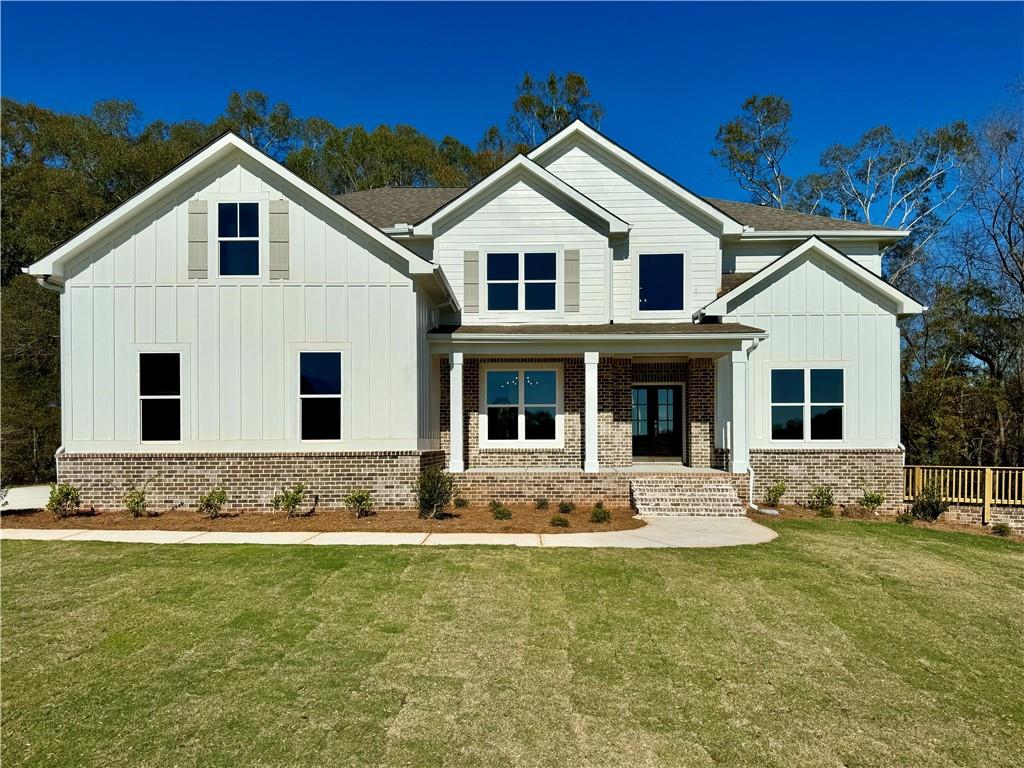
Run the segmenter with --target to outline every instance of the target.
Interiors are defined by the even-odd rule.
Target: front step
[[[694,473],[657,477],[636,477],[630,480],[631,499],[638,515],[645,516],[735,517],[745,516],[745,509],[732,483],[717,476]]]

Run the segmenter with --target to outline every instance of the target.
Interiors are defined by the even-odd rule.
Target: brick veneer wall
[[[989,524],[1004,523],[1008,524],[1015,532],[1024,533],[1024,507],[994,505],[990,507]],[[973,505],[950,505],[942,517],[947,521],[967,525],[981,525],[981,519],[982,507]]]
[[[899,449],[750,449],[750,462],[755,474],[755,501],[760,501],[768,487],[777,480],[783,480],[788,486],[782,503],[806,503],[813,485],[824,484],[833,487],[836,502],[843,505],[853,503],[862,495],[865,486],[883,493],[886,499],[880,511],[894,515],[902,509],[904,452]]]
[[[637,360],[632,363],[632,384],[641,384],[663,383],[668,384],[686,384],[688,375],[688,364],[686,360],[674,361],[664,361],[658,362]]]
[[[150,505],[157,510],[180,506],[189,509],[195,508],[197,497],[219,485],[227,490],[230,510],[269,511],[271,499],[282,486],[302,482],[307,488],[307,498],[319,497],[319,506],[327,508],[341,508],[346,495],[355,489],[367,488],[372,491],[376,505],[382,508],[411,508],[416,506],[416,483],[419,473],[428,466],[444,464],[444,455],[439,451],[383,451],[379,452],[213,453],[61,454],[57,459],[58,478],[79,487],[83,506],[99,509],[121,509],[124,493],[132,485],[147,483],[147,494]]]
[[[693,467],[710,468],[719,462],[714,457],[715,452],[714,439],[714,420],[715,374],[714,361],[710,358],[694,358],[689,361],[688,372],[688,381],[686,390],[687,410],[686,436],[687,440],[687,463]]]
[[[636,367],[630,358],[601,357],[598,366],[598,457],[600,466],[615,467],[624,467],[632,464],[632,405],[631,386]]]

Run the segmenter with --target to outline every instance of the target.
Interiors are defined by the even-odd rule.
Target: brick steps
[[[741,517],[745,515],[745,509],[733,484],[714,475],[704,475],[696,473],[669,477],[636,477],[630,480],[630,492],[633,505],[639,515],[646,516],[731,517]]]

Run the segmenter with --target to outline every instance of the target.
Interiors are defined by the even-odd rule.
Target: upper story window
[[[638,311],[678,311],[684,309],[684,255],[678,254],[639,254],[637,271],[638,291]]]
[[[218,228],[219,274],[225,276],[255,276],[259,274],[259,204],[253,202],[233,203],[218,203]]]
[[[772,369],[771,374],[771,410],[772,430],[771,435],[773,440],[843,440],[844,384],[844,371],[840,369]]]
[[[557,255],[553,252],[492,252],[486,254],[486,290],[488,311],[554,311],[557,305]]]
[[[304,441],[336,441],[342,438],[342,357],[340,352],[299,352],[300,439]]]
[[[139,361],[140,434],[142,442],[177,442],[181,440],[181,381],[179,353],[140,353]]]

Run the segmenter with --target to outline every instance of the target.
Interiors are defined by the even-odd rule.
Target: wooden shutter
[[[188,205],[188,278],[207,279],[209,258],[208,237],[208,202],[204,200],[189,200]]]
[[[578,249],[565,250],[564,257],[564,274],[565,278],[564,301],[565,312],[579,312],[580,278],[580,271],[579,264],[580,254]]]
[[[464,251],[463,295],[463,307],[465,312],[476,314],[479,310],[479,251]]]
[[[270,255],[269,262],[269,279],[288,279],[290,266],[289,257],[289,239],[288,200],[282,199],[269,201],[269,239]]]

